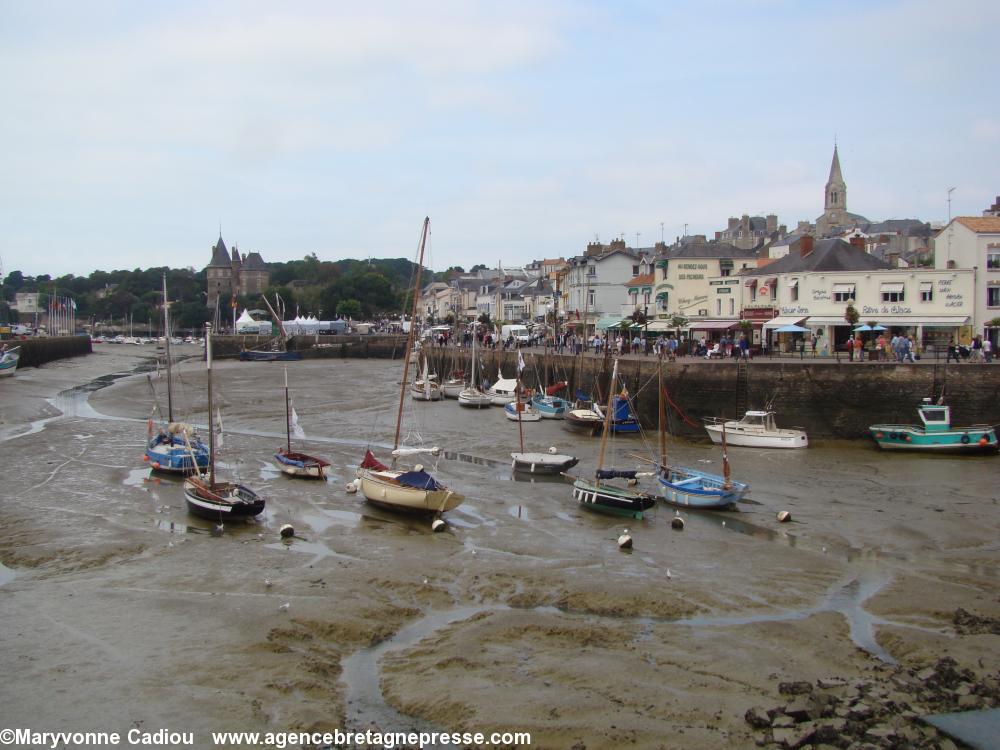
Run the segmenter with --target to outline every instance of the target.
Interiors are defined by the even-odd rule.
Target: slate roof
[[[220,267],[231,268],[231,261],[228,250],[220,234],[217,244],[213,248],[212,258],[208,266],[209,268],[214,267]]]
[[[887,234],[899,234],[905,236],[930,236],[930,230],[929,225],[916,219],[891,219],[885,221],[869,224],[864,231],[868,234],[874,235],[886,233]]]
[[[743,270],[740,275],[749,276],[771,276],[783,273],[798,273],[812,271],[860,271],[881,270],[891,268],[890,264],[877,258],[839,238],[815,240],[813,252],[803,257],[797,247],[792,249],[789,255],[775,260],[763,267]]]
[[[261,256],[258,252],[252,252],[248,254],[243,262],[242,270],[247,271],[267,271],[268,269]]]

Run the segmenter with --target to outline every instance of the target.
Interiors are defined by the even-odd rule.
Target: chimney
[[[857,236],[853,236],[849,238],[849,242],[851,246],[861,251],[861,252],[865,252],[865,242],[863,237]]]
[[[739,223],[739,219],[732,217],[728,217],[728,225],[727,230],[732,231],[738,228]]]
[[[899,260],[900,254],[895,252],[887,254],[887,260],[892,268],[899,268]]]
[[[803,235],[799,241],[800,247],[800,254],[802,258],[808,255],[813,251],[814,245],[814,239],[812,235]]]
[[[775,232],[778,228],[778,219],[777,215],[773,214],[768,214],[766,217],[766,231],[770,234]]]

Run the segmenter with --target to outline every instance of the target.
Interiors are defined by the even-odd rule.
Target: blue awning
[[[621,316],[606,316],[599,319],[596,324],[596,328],[599,330],[607,330],[607,329],[619,326],[623,319]]]

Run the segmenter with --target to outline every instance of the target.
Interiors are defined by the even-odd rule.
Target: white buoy
[[[548,450],[548,452],[552,455],[556,455],[557,453],[557,448],[554,446],[550,446]]]
[[[447,525],[443,519],[437,518],[432,521],[431,528],[433,532],[439,532],[444,531]]]
[[[786,511],[781,511],[777,513],[777,520],[782,523],[791,521],[791,516],[790,512]]]
[[[683,518],[676,514],[671,520],[671,527],[676,530],[683,530],[685,525]]]
[[[354,494],[358,491],[358,487],[357,482],[353,481],[348,482],[345,488],[348,494]]]
[[[424,467],[423,465],[418,463],[414,467],[414,471],[418,472],[423,471]]]
[[[633,539],[626,528],[618,538],[617,542],[620,549],[633,549]]]
[[[636,486],[638,482],[638,480],[634,478],[629,478],[627,481],[627,486],[632,487]]]
[[[294,527],[290,524],[285,524],[280,527],[279,532],[281,538],[285,539],[289,538],[294,537],[295,533]]]

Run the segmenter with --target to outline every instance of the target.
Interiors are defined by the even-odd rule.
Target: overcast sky
[[[872,218],[946,219],[948,188],[954,187],[952,214],[978,215],[1000,192],[1000,86],[997,82],[1000,4],[994,0],[911,1],[697,0],[690,2],[333,2],[61,2],[0,0],[0,254],[4,270],[53,275],[162,265],[204,267],[221,228],[226,243],[274,262],[302,258],[414,257],[423,216],[431,216],[430,266],[520,264],[538,258],[578,255],[594,237],[644,246],[688,232],[712,235],[732,216],[774,213],[787,225],[819,216],[835,137],[838,141],[850,210]]]

